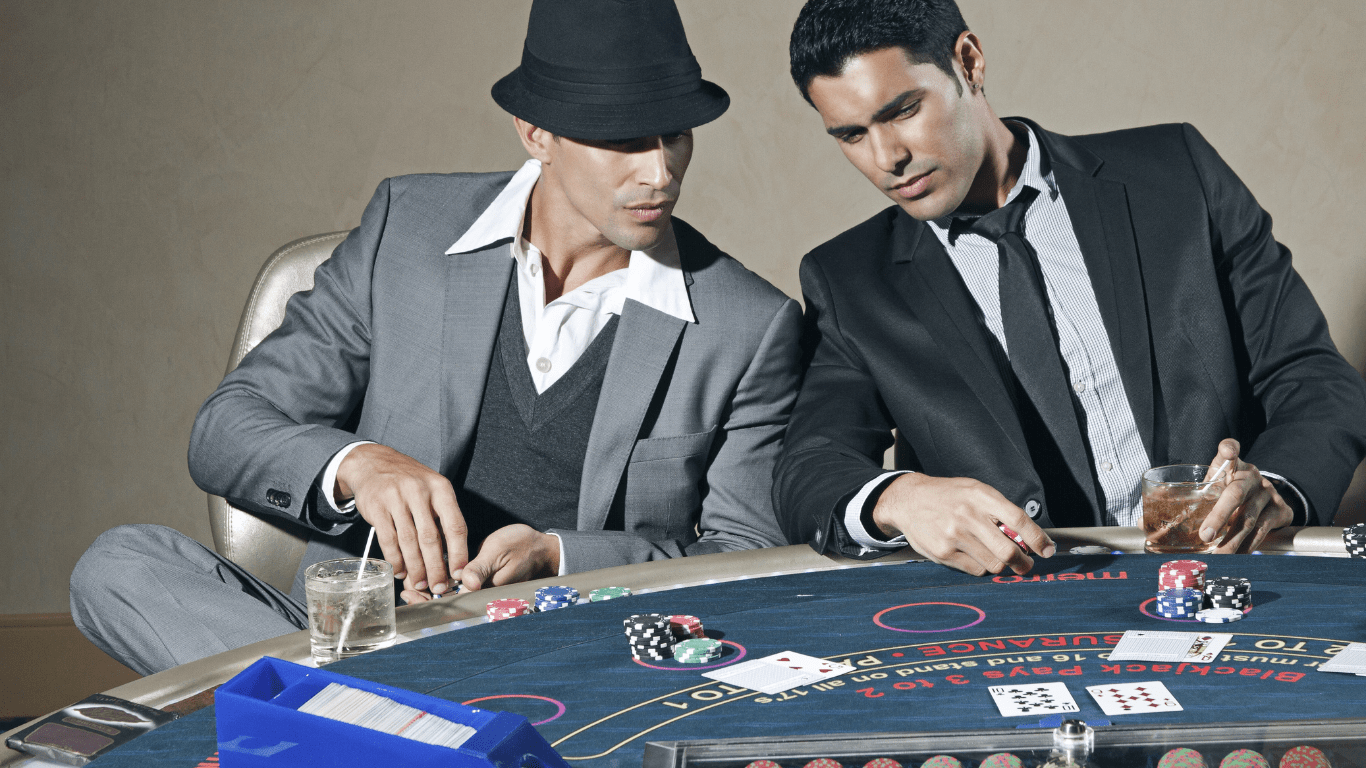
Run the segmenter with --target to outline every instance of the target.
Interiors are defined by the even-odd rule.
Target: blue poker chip
[[[1191,588],[1171,588],[1158,591],[1157,596],[1160,599],[1164,599],[1188,601],[1193,600],[1197,601],[1203,598],[1204,593],[1200,590]]]

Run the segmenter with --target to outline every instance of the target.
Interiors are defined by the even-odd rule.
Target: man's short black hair
[[[910,61],[918,64],[933,63],[955,80],[961,94],[962,86],[955,75],[952,62],[957,38],[968,29],[954,0],[808,0],[796,20],[790,41],[791,76],[804,97],[810,103],[808,91],[811,80],[819,76],[837,76],[851,58],[868,52],[894,47],[903,48]]]

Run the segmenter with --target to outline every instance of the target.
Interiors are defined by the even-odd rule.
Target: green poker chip
[[[690,639],[675,644],[673,648],[674,658],[681,663],[703,663],[714,660],[720,657],[722,650],[722,645],[719,641],[711,639]]]
[[[597,602],[624,597],[632,595],[631,589],[624,587],[606,587],[593,590],[589,593],[589,602]]]

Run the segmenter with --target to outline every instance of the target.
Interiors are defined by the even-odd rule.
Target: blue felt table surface
[[[1151,615],[1159,565],[1171,558],[1145,555],[1079,557],[1062,555],[1038,563],[1028,577],[974,577],[922,562],[743,580],[593,603],[442,634],[328,666],[330,670],[457,701],[526,714],[546,738],[573,764],[638,766],[646,741],[822,733],[1015,728],[1029,719],[1001,717],[986,689],[1004,683],[1066,682],[1085,720],[1105,717],[1084,687],[1110,682],[1163,681],[1186,709],[1182,712],[1127,715],[1115,720],[1127,724],[1361,716],[1366,710],[1366,678],[1314,671],[1341,643],[1366,641],[1366,561],[1307,557],[1208,556],[1209,576],[1243,576],[1253,581],[1255,608],[1240,622],[1218,625],[1166,621]],[[650,669],[631,660],[620,621],[633,613],[695,614],[711,634],[728,643],[725,664],[788,650],[861,664],[836,686],[800,688],[785,697],[765,696],[706,680],[697,669],[667,660]],[[1129,629],[1229,632],[1235,637],[1220,659],[1202,668],[1109,663],[1101,656],[1119,635]],[[95,762],[99,766],[192,766],[217,751],[212,707],[155,730]]]

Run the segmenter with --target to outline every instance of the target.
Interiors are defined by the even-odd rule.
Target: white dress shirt
[[[1068,211],[1051,169],[1045,174],[1038,140],[1027,126],[1016,123],[1028,136],[1029,150],[1019,178],[1007,196],[1007,205],[1027,186],[1040,191],[1025,214],[1024,235],[1037,254],[1058,336],[1058,347],[1073,389],[1086,414],[1086,439],[1090,447],[1107,525],[1134,526],[1141,522],[1141,476],[1150,466],[1125,390],[1078,241]],[[950,237],[953,214],[927,223],[944,247],[977,305],[980,320],[996,339],[1008,359],[1009,351],[1003,326],[999,293],[999,251],[996,242],[966,230]],[[866,532],[860,518],[869,496],[879,483],[900,472],[887,472],[862,487],[845,508],[844,522],[851,538],[865,548],[899,547],[905,544],[904,537],[882,542]],[[1277,474],[1262,472],[1281,481]]]
[[[631,251],[627,267],[598,277],[548,303],[545,299],[543,260],[540,250],[522,237],[529,198],[542,170],[539,160],[528,160],[467,231],[445,253],[451,255],[476,251],[503,240],[510,240],[510,255],[514,259],[527,364],[538,393],[543,393],[570,369],[613,315],[620,315],[628,298],[690,323],[695,321],[672,227],[667,230],[661,242],[649,251]],[[372,441],[356,441],[336,453],[325,468],[321,482],[323,495],[338,513],[354,512],[354,499],[339,505],[333,495],[338,467],[353,448]]]

